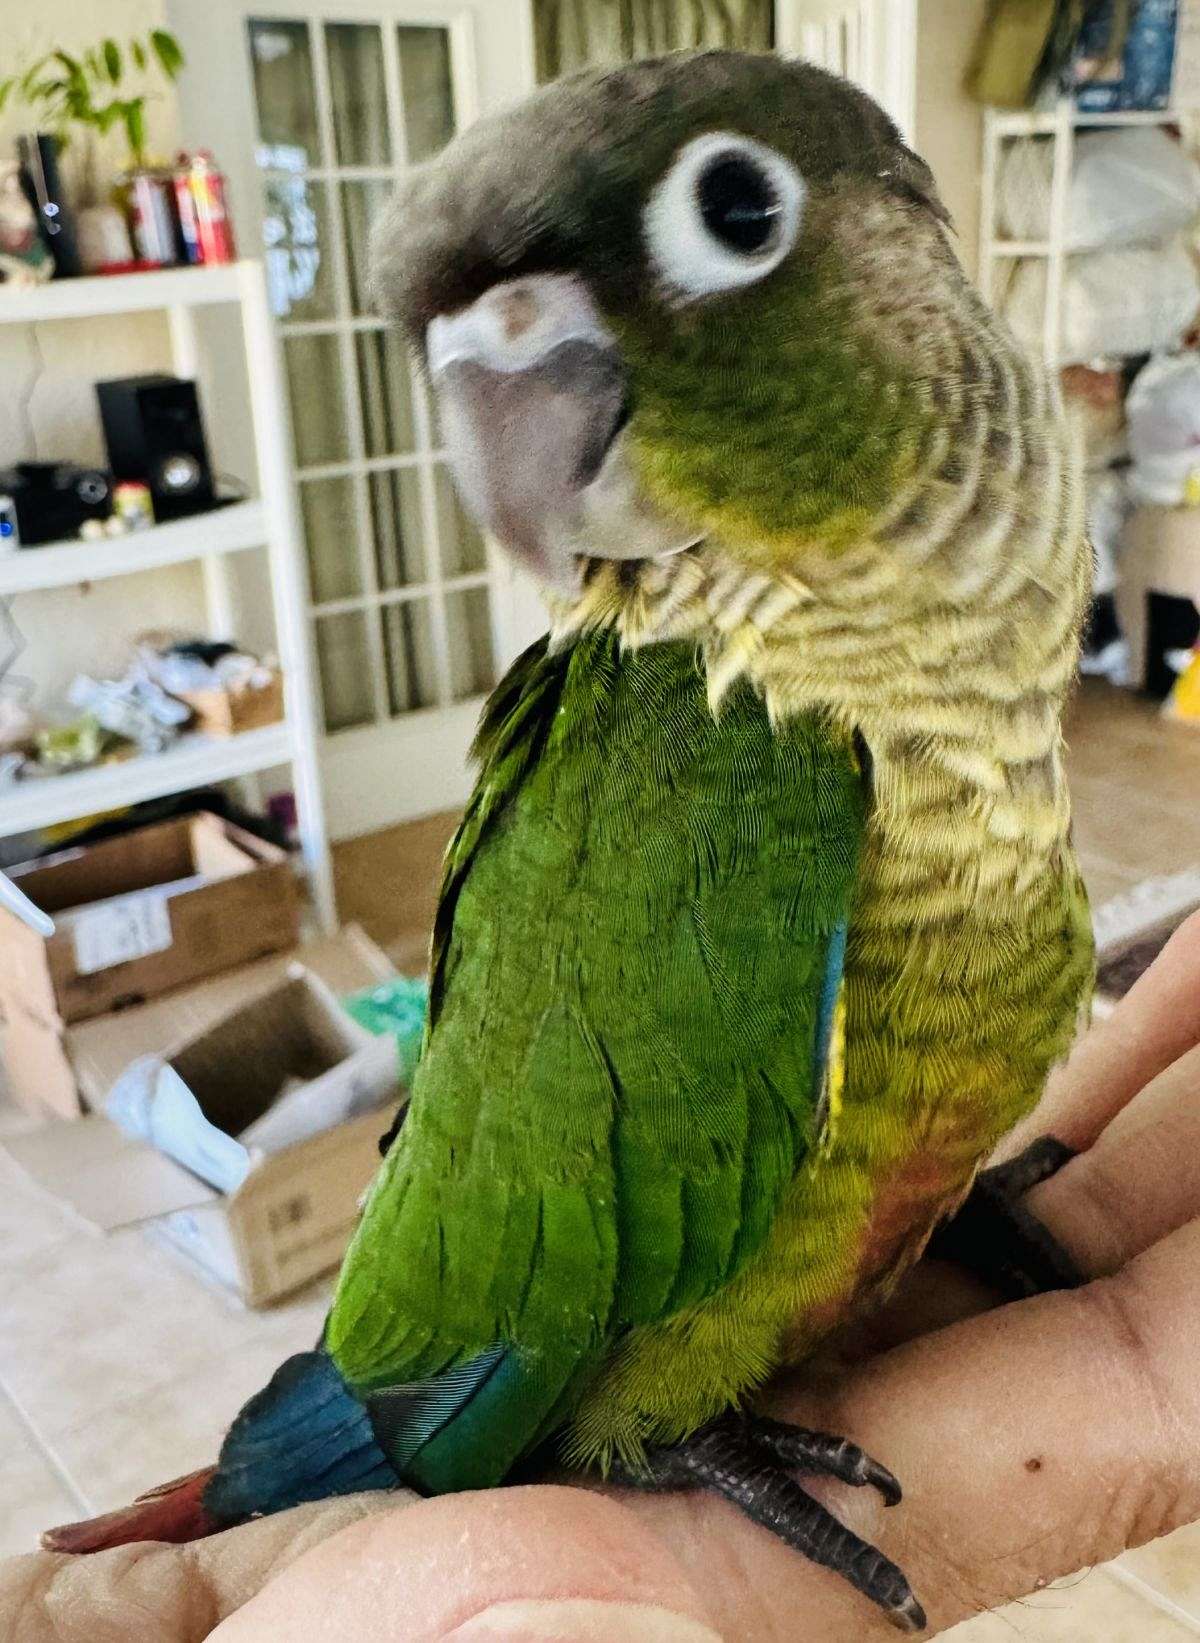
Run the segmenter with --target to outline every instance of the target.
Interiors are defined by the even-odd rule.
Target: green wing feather
[[[493,1481],[552,1426],[623,1331],[700,1300],[728,1281],[763,1242],[784,1189],[815,1139],[820,1081],[822,995],[851,899],[864,818],[863,785],[849,742],[816,718],[773,731],[761,703],[745,689],[712,718],[695,648],[676,642],[623,654],[612,635],[595,633],[554,656],[539,645],[519,661],[490,704],[477,745],[482,764],[478,787],[449,853],[435,934],[429,1022],[409,1116],[378,1177],[344,1268],[326,1341],[347,1380],[364,1392],[447,1380],[452,1405],[396,1443],[406,1457],[427,1440],[425,1486]]]

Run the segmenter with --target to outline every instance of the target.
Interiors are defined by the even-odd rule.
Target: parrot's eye
[[[645,233],[652,261],[666,284],[686,299],[756,282],[777,266],[795,243],[806,193],[803,179],[787,160],[761,143],[732,133],[708,133],[686,144],[650,196],[645,213]]]
[[[757,254],[766,248],[773,234],[775,221],[782,209],[769,178],[760,167],[743,155],[731,155],[713,160],[697,181],[697,199],[705,226],[714,237],[736,252]]]

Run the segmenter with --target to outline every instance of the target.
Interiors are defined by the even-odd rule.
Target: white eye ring
[[[754,283],[776,268],[794,244],[799,228],[807,190],[803,178],[788,161],[767,146],[737,133],[711,132],[691,140],[680,151],[651,194],[644,211],[644,229],[650,257],[663,282],[686,299]],[[741,161],[757,173],[770,200],[771,230],[762,245],[741,249],[716,236],[702,210],[701,185],[725,161]]]

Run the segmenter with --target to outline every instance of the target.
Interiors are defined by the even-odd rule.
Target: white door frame
[[[858,84],[879,102],[898,126],[905,141],[911,144],[915,139],[918,0],[775,0],[776,49],[785,54],[799,56],[840,74]]]

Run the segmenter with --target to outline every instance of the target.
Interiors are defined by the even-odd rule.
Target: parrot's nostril
[[[616,346],[584,283],[570,275],[547,274],[525,277],[491,287],[465,308],[433,317],[426,330],[427,358],[431,374],[436,376],[456,364],[471,361],[500,372],[518,372],[534,368],[563,346],[578,342],[603,351]]]
[[[506,340],[511,341],[528,331],[537,319],[539,307],[536,297],[527,287],[517,286],[506,291],[499,303],[499,315]]]

